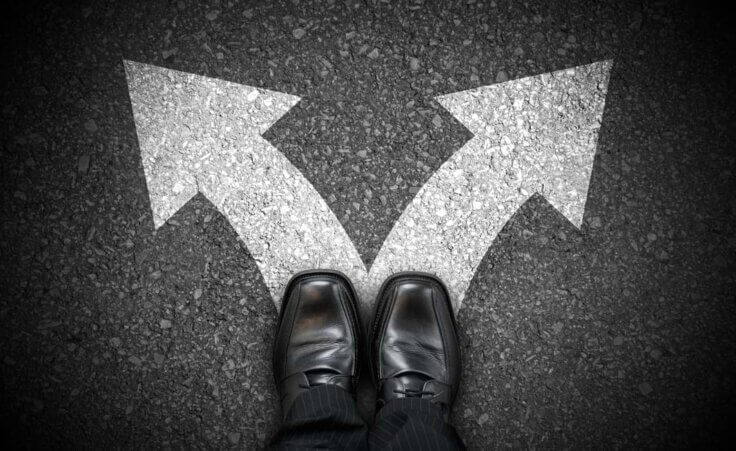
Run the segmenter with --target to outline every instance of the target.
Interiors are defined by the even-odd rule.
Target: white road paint
[[[199,191],[226,216],[256,261],[277,307],[289,276],[301,270],[315,268],[339,269],[353,280],[363,303],[371,303],[382,280],[395,271],[416,270],[435,273],[447,283],[456,310],[460,309],[465,292],[483,256],[505,223],[530,196],[539,192],[578,227],[582,220],[611,64],[607,61],[437,97],[439,102],[473,132],[475,136],[442,165],[419,192],[391,230],[369,272],[337,218],[313,186],[286,157],[260,136],[300,99],[294,96],[125,60],[126,73],[155,226],[159,227]]]
[[[390,232],[374,262],[372,271],[379,280],[398,270],[413,269],[435,273],[448,285],[456,311],[460,308],[463,298],[479,264],[500,230],[524,202],[535,193],[541,194],[577,227],[581,225],[606,95],[610,62],[600,62],[584,66],[441,96],[436,99],[473,133],[474,137],[444,163],[420,190]]]
[[[126,61],[125,65],[130,95],[155,226],[159,227],[199,191],[227,218],[254,258],[277,306],[286,283],[293,273],[310,268],[338,268],[356,280],[366,272],[363,262],[344,229],[324,200],[309,182],[288,159],[261,136],[275,122],[299,101],[299,97],[144,64]]]

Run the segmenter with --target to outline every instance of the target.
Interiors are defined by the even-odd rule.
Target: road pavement
[[[470,448],[620,448],[705,446],[733,437],[736,362],[734,124],[734,36],[725,12],[679,2],[327,1],[183,1],[32,3],[4,7],[2,34],[2,205],[0,323],[2,421],[11,428],[10,444],[40,447],[148,447],[257,448],[266,445],[278,426],[278,403],[269,362],[277,312],[264,260],[277,251],[231,219],[261,214],[253,210],[230,211],[216,189],[233,187],[238,175],[209,190],[196,188],[159,221],[146,158],[146,139],[155,132],[150,114],[137,117],[136,105],[163,99],[184,85],[173,82],[136,95],[126,63],[213,81],[212,85],[274,92],[300,99],[255,135],[290,174],[311,190],[309,198],[354,252],[333,262],[349,261],[366,271],[381,264],[382,243],[411,242],[421,223],[451,228],[450,221],[490,214],[501,198],[494,189],[501,180],[519,182],[513,207],[496,228],[470,227],[480,238],[462,242],[479,255],[476,265],[448,266],[447,274],[470,274],[457,307],[465,375],[451,419]],[[527,150],[584,157],[589,143],[593,158],[583,185],[559,191],[532,182],[567,179],[560,160],[515,167]],[[238,121],[237,108],[212,108],[217,88],[194,103],[215,114],[201,131],[163,130],[161,139],[224,143],[228,134],[212,135],[213,127]],[[502,157],[474,166],[472,177],[454,171],[458,153],[492,148]],[[465,197],[460,177],[486,189],[480,201]],[[462,92],[491,93],[474,115],[469,97],[448,97]],[[373,408],[367,376],[358,396],[366,418]],[[439,246],[411,265],[439,264]],[[578,67],[605,68],[604,79],[592,72],[576,76]],[[560,203],[554,193],[575,197],[576,203]],[[448,219],[409,223],[414,210],[418,218]],[[403,239],[390,241],[395,226]]]

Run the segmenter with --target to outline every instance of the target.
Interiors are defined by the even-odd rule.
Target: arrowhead
[[[505,173],[503,182],[526,198],[536,192],[543,195],[577,227],[581,226],[606,95],[611,61],[603,61],[550,73],[529,77],[438,97],[438,101],[475,135],[465,146],[486,153],[491,150],[490,166],[497,172]]]
[[[159,227],[201,189],[201,177],[220,179],[211,169],[234,165],[244,157],[249,144],[262,144],[262,134],[301,99],[295,96],[136,62],[125,60],[124,64],[155,227]]]

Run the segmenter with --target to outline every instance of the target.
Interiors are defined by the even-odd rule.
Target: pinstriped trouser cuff
[[[415,416],[421,416],[423,420],[431,424],[444,424],[443,411],[441,407],[426,399],[414,398],[399,398],[389,402],[376,414],[376,422],[396,412],[405,412]]]

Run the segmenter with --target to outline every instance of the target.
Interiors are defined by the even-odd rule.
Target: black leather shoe
[[[350,281],[342,273],[326,270],[313,270],[296,274],[287,285],[281,304],[281,311],[273,355],[273,370],[277,388],[281,397],[282,411],[284,418],[297,396],[310,388],[325,384],[332,384],[354,394],[359,370],[360,329],[357,313],[357,297]]]
[[[460,383],[460,355],[453,311],[448,292],[441,281],[433,275],[413,272],[395,274],[383,283],[376,302],[376,312],[371,340],[371,361],[373,365],[373,376],[377,386],[377,410],[393,399],[412,397],[427,399],[441,406],[447,419],[449,415]]]

